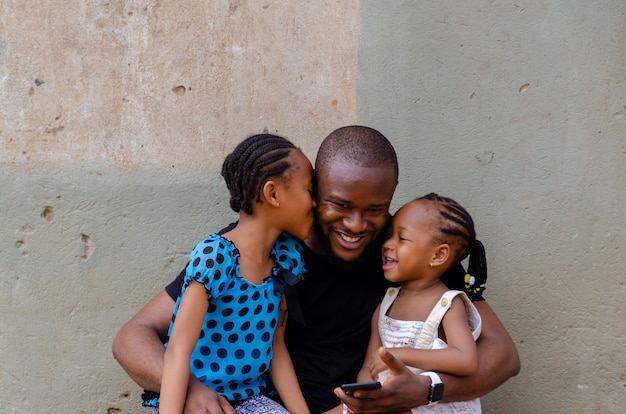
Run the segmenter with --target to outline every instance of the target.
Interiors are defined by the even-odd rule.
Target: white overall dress
[[[396,320],[386,316],[387,312],[401,289],[393,287],[388,289],[381,303],[378,321],[378,328],[383,347],[387,348],[404,347],[411,347],[417,349],[442,349],[447,347],[446,343],[438,337],[438,329],[443,317],[451,305],[453,298],[459,295],[464,301],[469,324],[475,341],[479,336],[481,331],[481,319],[478,312],[465,293],[461,291],[450,290],[444,293],[431,312],[425,322]],[[466,413],[476,414],[482,412],[479,398],[473,400],[438,404],[413,408],[411,413],[435,413],[439,414]],[[387,376],[387,370],[379,374],[379,381],[384,382]],[[409,367],[413,372],[418,373],[424,371],[419,368]]]

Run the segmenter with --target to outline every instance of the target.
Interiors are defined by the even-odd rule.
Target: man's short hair
[[[330,133],[321,144],[318,151],[315,165],[316,171],[322,171],[336,160],[363,167],[372,168],[392,168],[398,177],[398,163],[396,153],[392,145],[384,135],[375,129],[363,126],[354,125],[340,128]]]

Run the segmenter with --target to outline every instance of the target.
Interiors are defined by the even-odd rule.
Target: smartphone
[[[357,390],[369,390],[381,388],[381,383],[377,381],[370,382],[362,382],[345,384],[341,385],[341,389],[347,394],[351,394]]]

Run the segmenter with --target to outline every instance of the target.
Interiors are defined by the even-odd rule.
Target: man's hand
[[[351,395],[345,394],[339,387],[333,391],[349,409],[356,414],[390,413],[405,412],[414,407],[427,404],[430,387],[430,378],[413,374],[403,363],[383,348],[379,348],[380,359],[385,364],[389,371],[387,378],[381,389],[375,390],[357,390]]]
[[[204,385],[191,374],[188,388],[186,401],[184,409],[184,414],[236,414],[235,409],[230,405],[226,399],[218,395],[210,388]]]
[[[368,366],[367,367],[373,380],[378,380],[378,374],[388,369],[387,363],[381,359],[380,352],[375,352],[377,353],[373,353],[368,362]]]

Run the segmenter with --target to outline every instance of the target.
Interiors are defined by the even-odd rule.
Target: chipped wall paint
[[[229,210],[227,192],[219,173],[224,156],[246,135],[266,131],[290,137],[312,159],[322,138],[335,127],[356,122],[356,59],[359,28],[357,4],[348,2],[202,1],[122,2],[80,1],[1,2],[0,11],[0,228],[0,383],[2,412],[66,412],[145,413],[140,406],[141,390],[111,357],[111,341],[122,324],[182,269],[193,246],[209,233],[230,222],[236,216]]]
[[[479,236],[486,245],[490,277],[485,295],[517,343],[522,361],[522,373],[483,399],[483,413],[562,413],[623,412],[626,405],[626,367],[624,310],[626,251],[626,194],[623,183],[626,171],[626,3],[622,1],[575,1],[540,2],[444,1],[418,3],[363,1],[357,96],[359,121],[383,129],[400,151],[400,182],[394,201],[395,206],[432,190],[455,198],[473,214]]]
[[[217,164],[231,144],[247,135],[265,130],[282,133],[295,140],[309,154],[314,155],[320,138],[335,126],[355,121],[355,101],[356,43],[359,29],[355,4],[218,1],[190,2],[44,2],[35,7],[26,3],[4,3],[0,47],[3,87],[0,91],[0,100],[10,105],[0,115],[0,162],[27,169],[108,168],[130,170],[169,167],[186,171],[203,171],[208,163]]]
[[[623,1],[558,1],[542,4],[479,1],[468,5],[445,1],[415,4],[408,2],[208,2],[59,2],[4,2],[0,8],[0,213],[0,385],[3,412],[75,412],[140,413],[140,390],[114,361],[109,347],[117,329],[183,268],[192,246],[209,232],[233,219],[218,171],[225,152],[247,134],[265,130],[291,137],[312,159],[322,138],[335,127],[356,122],[377,127],[393,141],[400,158],[401,178],[393,208],[422,193],[434,191],[455,197],[471,211],[489,254],[490,275],[486,297],[513,336],[522,357],[522,373],[483,399],[484,413],[571,412],[621,412],[626,403],[623,342],[626,327],[620,308],[624,294],[625,194],[619,180],[626,175],[626,48],[626,13]]]

